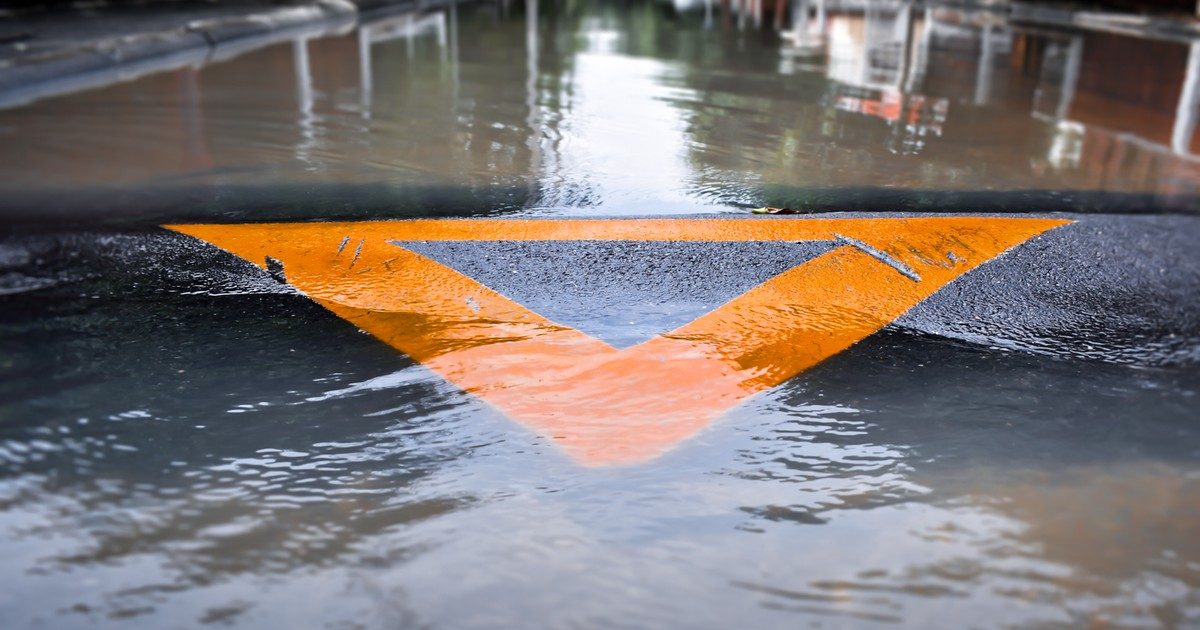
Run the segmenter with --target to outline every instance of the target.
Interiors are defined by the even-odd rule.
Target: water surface
[[[393,18],[341,35],[275,45],[210,65],[167,72],[0,111],[0,195],[10,221],[0,254],[0,626],[17,627],[227,625],[321,627],[740,627],[853,626],[1184,627],[1200,624],[1200,376],[1193,362],[1125,364],[1008,348],[894,326],[742,406],[660,459],[632,467],[582,468],[552,445],[245,263],[154,227],[156,221],[509,214],[522,217],[738,214],[763,203],[832,204],[855,210],[988,210],[1175,211],[1168,225],[1185,234],[1200,186],[1194,111],[1179,108],[1197,47],[1091,32],[1058,32],[1005,23],[1000,15],[944,9],[831,13],[796,34],[714,6],[540,4],[533,22],[520,5],[475,4]],[[755,244],[736,251],[667,247],[635,262],[654,278],[631,289],[627,310],[581,309],[534,290],[522,299],[620,343],[652,336],[727,297],[711,276],[786,266],[787,248]],[[585,300],[588,273],[628,284],[599,245],[539,258],[535,248],[441,246],[482,275],[527,274],[547,284],[546,264],[569,269],[562,295]],[[1182,304],[1180,318],[1195,323],[1195,305]]]

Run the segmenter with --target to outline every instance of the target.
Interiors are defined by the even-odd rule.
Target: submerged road
[[[1200,361],[1200,260],[1193,245],[1200,241],[1200,219],[1184,215],[1059,215],[1052,218],[1071,222],[1027,240],[960,277],[890,323],[890,328],[989,346],[1066,358],[1146,365],[1193,364]],[[721,304],[765,280],[838,245],[835,239],[671,241],[668,234],[663,240],[445,240],[411,243],[410,249],[453,268],[554,321],[573,326],[619,346],[665,332]],[[216,295],[294,292],[294,288],[276,281],[267,271],[194,238],[164,229],[107,230],[84,229],[66,232],[9,232],[0,242],[2,290],[8,300],[32,300],[66,294],[132,298],[204,292]],[[749,222],[805,222],[812,218],[757,217],[734,220]],[[865,215],[829,213],[822,218],[857,218]],[[897,272],[894,282],[909,282]]]
[[[361,577],[405,587],[421,616],[457,620],[463,598],[497,603],[484,611],[498,619],[572,618],[575,609],[546,613],[542,594],[565,589],[584,593],[586,619],[677,619],[710,624],[714,612],[691,610],[702,596],[733,625],[735,612],[794,625],[730,582],[841,598],[849,583],[853,614],[968,616],[990,601],[1017,620],[1063,618],[1060,601],[1092,603],[1098,582],[1119,606],[1136,597],[1118,589],[1151,572],[1175,571],[1183,599],[1193,576],[1198,322],[1197,219],[1186,215],[830,216],[631,220],[455,219],[440,221],[245,223],[9,232],[0,243],[0,331],[6,350],[0,363],[0,454],[9,506],[3,542],[12,553],[10,610],[49,592],[57,613],[84,620],[136,611],[145,626],[204,612],[254,591],[253,615],[291,615],[298,591],[321,606],[302,615],[339,620],[353,614],[302,589],[313,573],[359,600]],[[496,390],[551,360],[558,339],[562,353],[544,383],[517,383],[528,398],[560,403],[560,421]],[[672,421],[663,405],[696,402],[718,416],[704,431]],[[653,603],[627,614],[612,575],[649,592]],[[1060,599],[1011,606],[1002,587],[1015,581]],[[784,343],[728,361],[719,351],[783,335]],[[936,281],[941,285],[914,305],[880,298]],[[820,361],[821,338],[868,333]],[[67,571],[100,585],[59,595]],[[864,284],[855,309],[821,310]],[[744,380],[769,387],[728,409]],[[882,304],[907,308],[893,319],[869,316]],[[861,274],[821,260],[858,260]],[[636,350],[658,343],[664,363]],[[480,566],[479,588],[461,585]],[[514,597],[486,596],[516,583]],[[763,579],[760,567],[793,572]],[[622,359],[635,369],[601,372]],[[69,542],[36,542],[47,531]]]
[[[749,396],[775,387],[886,330],[985,347],[990,351],[1020,351],[1064,359],[1152,366],[1193,365],[1200,361],[1200,269],[1191,246],[1200,239],[1200,220],[1185,216],[1057,215],[899,216],[838,214],[802,217],[509,218],[323,222],[180,224],[138,233],[89,232],[10,236],[3,247],[9,324],[33,317],[47,296],[126,301],[202,294],[221,300],[269,293],[316,304],[356,327],[555,444],[586,465],[630,464],[656,458],[709,426]]]

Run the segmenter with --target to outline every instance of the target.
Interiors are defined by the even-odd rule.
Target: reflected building
[[[746,110],[768,110],[794,122],[775,137],[776,145],[741,143],[749,154],[737,161],[721,155],[722,167],[737,170],[757,169],[765,180],[795,186],[861,185],[863,171],[873,174],[872,184],[893,187],[947,189],[1071,189],[1140,192],[1180,198],[1197,195],[1200,172],[1196,119],[1200,114],[1198,45],[1098,32],[1055,31],[1007,21],[1001,13],[953,8],[917,8],[905,3],[864,3],[860,6],[804,0],[792,5],[789,25],[779,32],[779,80],[772,95],[751,101],[744,90],[738,94]],[[726,144],[729,132],[700,127],[701,145]],[[732,98],[696,83],[714,101]],[[754,165],[773,153],[781,159],[762,168]],[[724,127],[738,124],[724,119]]]

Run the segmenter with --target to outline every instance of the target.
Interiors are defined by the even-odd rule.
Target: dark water
[[[311,41],[272,46],[199,69],[183,69],[0,111],[0,183],[10,216],[0,257],[0,627],[267,625],[303,627],[741,627],[850,626],[1187,627],[1200,624],[1200,379],[1194,363],[1158,366],[1067,359],[891,328],[727,413],[723,420],[659,459],[634,467],[586,468],[432,373],[241,262],[152,227],[151,220],[513,213],[518,216],[737,213],[764,203],[888,203],[964,211],[963,200],[1059,210],[1086,199],[1131,211],[1195,211],[1200,177],[1194,121],[1178,109],[1194,47],[1093,33],[1047,32],[955,10],[828,15],[825,35],[787,39],[736,14],[637,3],[541,5],[533,32],[519,6],[470,5]],[[682,246],[645,265],[655,279],[630,288],[654,305],[627,322],[531,291],[523,300],[617,339],[651,336],[724,294],[695,280],[775,264],[782,253],[759,245],[689,264]],[[576,256],[610,283],[632,282],[586,246]],[[470,263],[528,273],[517,253],[488,251]],[[62,228],[43,221],[59,215],[95,225]],[[1182,303],[1178,317],[1195,324],[1195,303]]]

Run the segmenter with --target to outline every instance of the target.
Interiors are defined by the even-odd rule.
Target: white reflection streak
[[[1061,121],[1067,118],[1072,101],[1076,92],[1082,59],[1082,55],[1084,39],[1082,35],[1074,35],[1068,47],[1067,54],[1060,91],[1060,99],[1056,113],[1057,119]]]
[[[912,44],[913,34],[913,18],[911,5],[905,4],[898,9],[893,24],[893,34],[898,30],[901,34],[901,38],[897,62],[898,66],[895,79],[895,84],[898,89],[907,89],[912,75],[913,69],[912,57],[914,53]]]
[[[1183,155],[1190,155],[1190,143],[1197,126],[1197,119],[1200,115],[1200,42],[1193,42],[1190,46],[1190,51],[1174,125],[1172,131],[1172,148],[1174,152]]]
[[[793,36],[795,41],[798,45],[805,41],[804,37],[807,35],[809,28],[809,11],[808,0],[794,0],[792,7],[793,14],[792,18],[794,34]]]
[[[310,150],[315,144],[316,140],[313,111],[314,107],[314,98],[308,50],[308,38],[300,38],[293,41],[294,72],[296,76],[297,96],[299,112],[299,123],[302,139],[296,150],[296,155],[299,160],[311,164]]]
[[[932,8],[926,7],[923,12],[921,36],[915,50],[911,68],[907,75],[904,90],[910,94],[916,92],[921,86],[927,73],[930,54],[929,53],[931,44],[934,18]],[[911,26],[908,34],[911,38]]]
[[[538,116],[537,91],[539,59],[539,48],[537,24],[538,14],[538,0],[526,0],[526,43],[527,61],[526,102],[528,110],[527,121],[530,134],[528,144],[530,152],[529,203],[537,203],[537,189],[542,163],[540,132],[540,117]]]
[[[361,27],[358,32],[359,65],[360,73],[360,109],[362,117],[366,119],[371,119],[371,106],[373,87],[371,45],[371,37],[369,28]]]
[[[444,56],[448,41],[447,12],[442,12],[437,15],[438,20],[435,25],[438,45],[441,48]],[[452,12],[451,21],[456,22],[456,4],[451,4],[450,11]],[[450,28],[456,28],[456,24],[452,24]]]
[[[457,107],[459,96],[460,83],[459,68],[459,39],[457,9],[457,3],[452,3],[449,8],[449,48],[453,91],[452,95],[454,106]],[[443,13],[441,24],[443,28],[440,40],[442,46],[445,46],[445,31],[446,17]]]
[[[990,97],[991,84],[993,67],[993,45],[992,28],[986,24],[982,29],[979,59],[978,63],[974,99],[974,105],[985,105]]]

